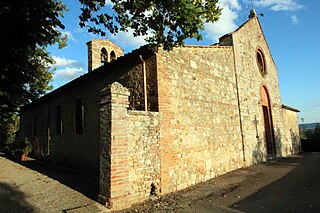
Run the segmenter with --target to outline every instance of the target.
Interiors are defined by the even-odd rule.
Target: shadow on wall
[[[257,142],[254,149],[252,153],[252,160],[254,164],[259,163],[265,161],[266,157],[265,149],[266,151],[266,149],[263,138],[262,139],[259,133],[258,126],[259,123],[257,119],[257,115],[255,115],[255,120],[254,118],[253,124],[255,125],[256,135],[256,140]]]
[[[283,143],[286,141],[282,141],[282,137],[280,129],[278,128],[275,134],[275,135],[277,150],[281,156],[286,156],[291,155],[297,153],[299,153],[301,149],[300,148],[300,138],[298,134],[295,134],[290,128],[290,138],[287,139],[292,141],[290,142],[292,143]]]
[[[276,128],[278,129],[275,132],[275,144],[276,152],[277,156],[286,156],[301,152],[300,151],[300,139],[299,135],[295,134],[290,128],[290,137],[291,143],[287,144],[283,144],[283,136],[282,136],[280,128]],[[265,142],[263,138],[259,136],[258,131],[257,132],[256,136],[257,142],[252,154],[253,159],[253,163],[258,163],[266,160],[266,147]]]
[[[10,185],[5,183],[0,183],[0,212],[13,212],[17,213],[22,212],[20,213],[31,212],[35,212],[38,210],[37,209],[27,202],[25,200],[26,195],[22,192],[18,190]]]
[[[253,158],[253,162],[254,164],[259,163],[265,161],[266,158],[265,147],[263,139],[258,136],[256,136],[257,140],[257,143],[253,151],[252,158]]]
[[[275,147],[277,156],[283,156],[283,153],[287,153],[288,150],[285,150],[284,152],[283,147],[282,140],[282,136],[280,128],[277,128],[276,132],[275,130]],[[288,147],[285,147],[285,149],[288,149]]]
[[[294,153],[298,153],[301,152],[301,148],[300,137],[299,135],[294,133],[292,129],[290,129],[290,134],[291,138],[292,148]]]

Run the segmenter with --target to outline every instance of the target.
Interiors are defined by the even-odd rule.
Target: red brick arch
[[[263,83],[260,88],[260,100],[262,105],[270,107],[271,104],[270,103],[269,93],[267,88]]]

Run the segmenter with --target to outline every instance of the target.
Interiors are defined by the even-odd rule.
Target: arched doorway
[[[268,156],[277,154],[276,153],[274,135],[273,124],[272,120],[271,105],[268,91],[266,87],[267,86],[262,85],[260,90],[261,102],[262,108],[263,118],[265,137],[265,141],[267,150],[267,154]]]

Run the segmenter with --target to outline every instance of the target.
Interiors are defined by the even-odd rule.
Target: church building
[[[245,167],[277,157],[287,156],[300,152],[300,142],[297,115],[298,110],[282,104],[280,94],[277,70],[257,16],[252,10],[249,19],[236,30],[221,37],[218,44],[207,46],[192,46],[176,47],[170,52],[145,46],[124,55],[120,47],[108,40],[95,40],[88,42],[88,72],[74,80],[21,108],[20,138],[28,138],[33,144],[35,157],[59,164],[78,169],[96,179],[99,184],[99,201],[114,210],[129,207],[133,204],[148,199],[152,193],[162,195],[188,187],[237,169]]]

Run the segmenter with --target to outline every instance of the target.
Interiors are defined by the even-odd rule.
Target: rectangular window
[[[32,125],[33,123],[32,128],[33,126],[32,131],[32,136],[36,136],[37,134],[37,114],[34,114],[33,117],[33,121]]]
[[[75,101],[75,128],[76,134],[83,134],[84,120],[84,109],[83,102],[82,98],[80,98]]]
[[[62,118],[61,109],[61,105],[57,105],[59,106],[56,106],[56,135],[61,135],[62,133]]]

